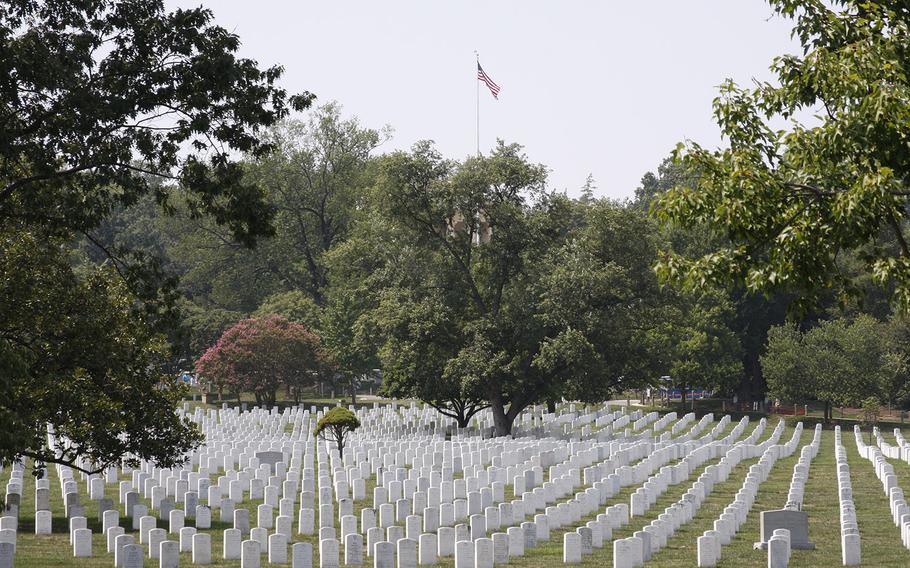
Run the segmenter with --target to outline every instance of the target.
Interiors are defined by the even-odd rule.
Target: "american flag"
[[[489,89],[494,98],[498,100],[498,95],[500,88],[484,71],[478,61],[477,65],[478,73],[478,80],[482,81]]]

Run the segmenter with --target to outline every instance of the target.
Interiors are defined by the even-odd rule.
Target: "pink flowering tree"
[[[207,350],[196,362],[195,369],[203,383],[218,390],[221,395],[226,391],[238,397],[241,392],[253,392],[259,405],[274,406],[278,389],[284,387],[294,392],[298,401],[302,389],[313,384],[320,375],[331,372],[331,362],[321,347],[319,338],[304,326],[277,315],[267,317],[243,319],[225,331],[214,345]]]

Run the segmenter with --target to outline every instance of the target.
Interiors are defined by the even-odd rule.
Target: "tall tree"
[[[714,103],[715,118],[729,147],[713,152],[694,143],[678,147],[675,158],[700,173],[697,183],[683,183],[665,194],[658,207],[662,219],[687,225],[710,224],[728,239],[721,247],[694,260],[669,253],[661,264],[662,277],[694,287],[735,280],[751,291],[795,291],[795,307],[806,311],[831,289],[845,299],[861,294],[860,275],[842,270],[845,253],[853,250],[876,282],[893,290],[892,299],[902,310],[910,310],[910,251],[905,233],[910,155],[906,141],[910,130],[910,79],[910,14],[900,2],[814,1],[770,0],[775,12],[794,20],[794,33],[802,45],[804,54],[776,57],[772,66],[778,84],[763,83],[752,89],[743,89],[728,80]],[[817,122],[807,125],[794,120],[789,128],[780,130],[772,121],[821,108]]]
[[[144,252],[108,246],[94,233],[114,209],[133,206],[150,194],[166,210],[181,204],[193,217],[210,216],[229,231],[233,239],[248,245],[271,230],[272,215],[259,186],[244,178],[236,153],[262,158],[272,147],[260,139],[261,131],[311,102],[311,95],[290,96],[277,85],[281,68],[260,69],[255,62],[237,57],[238,37],[211,23],[212,13],[203,9],[165,11],[162,1],[62,0],[12,0],[0,6],[0,218],[0,282],[4,283],[0,346],[4,365],[3,388],[14,396],[0,396],[0,414],[4,415],[0,463],[30,456],[43,463],[85,464],[99,470],[127,455],[173,465],[198,439],[188,425],[174,418],[174,391],[161,377],[156,357],[161,335],[175,324],[176,292],[159,261]],[[62,259],[60,248],[83,236],[102,250],[106,267],[76,271]],[[48,447],[44,439],[48,426],[75,443],[64,447]]]
[[[378,131],[364,127],[356,118],[343,116],[341,106],[336,103],[328,103],[313,110],[305,121],[287,120],[269,130],[262,138],[275,150],[267,156],[247,160],[244,165],[244,180],[263,188],[268,206],[274,213],[274,235],[259,242],[255,251],[251,251],[211,219],[194,219],[181,210],[181,224],[170,227],[179,237],[171,242],[168,252],[182,276],[181,285],[187,295],[199,305],[249,313],[257,311],[264,303],[274,304],[283,294],[304,295],[314,303],[314,323],[325,303],[329,276],[326,253],[346,239],[355,220],[366,212],[373,176],[371,153],[389,136],[389,129]]]
[[[640,298],[635,291],[638,275],[652,276],[649,267],[628,250],[613,245],[608,238],[579,243],[569,237],[576,223],[576,207],[563,195],[545,191],[545,168],[528,162],[518,146],[501,144],[487,157],[470,158],[459,164],[445,160],[427,143],[421,143],[410,154],[395,153],[383,161],[378,188],[386,208],[385,228],[395,236],[380,243],[387,248],[383,287],[375,313],[386,340],[380,352],[388,379],[393,388],[433,401],[448,400],[449,410],[461,405],[490,404],[498,435],[508,434],[516,417],[532,403],[564,396],[598,401],[630,383],[622,375],[632,335],[627,325]],[[624,237],[624,242],[636,244],[637,240]]]
[[[358,208],[363,202],[366,187],[370,182],[368,166],[371,153],[388,135],[387,131],[380,132],[362,126],[356,118],[342,118],[339,104],[331,103],[317,109],[306,124],[286,123],[283,128],[272,132],[281,151],[270,156],[250,172],[250,177],[262,176],[262,183],[269,191],[278,213],[277,224],[281,229],[282,245],[288,247],[291,254],[299,259],[296,268],[299,275],[295,283],[310,294],[318,306],[324,304],[324,290],[328,281],[323,255],[335,244],[346,236]]]

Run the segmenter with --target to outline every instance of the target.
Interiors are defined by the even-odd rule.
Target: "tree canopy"
[[[360,426],[360,421],[353,412],[343,407],[334,407],[323,415],[317,423],[314,433],[314,437],[321,437],[335,441],[339,454],[343,453],[346,437]]]
[[[860,315],[854,319],[838,318],[822,321],[818,325],[804,331],[792,324],[771,328],[767,352],[761,359],[769,384],[769,396],[799,403],[818,400],[826,403],[826,418],[831,418],[831,405],[859,407],[869,395],[893,402],[906,397],[906,391],[894,390],[894,384],[907,385],[907,347],[893,340],[894,336],[888,325],[866,315]]]
[[[715,118],[729,146],[713,152],[693,142],[679,146],[675,156],[687,171],[698,171],[696,180],[683,180],[659,200],[658,213],[664,221],[689,226],[709,224],[727,239],[720,247],[694,258],[668,253],[659,266],[663,278],[693,288],[736,282],[755,292],[794,291],[794,308],[805,313],[831,291],[845,302],[862,294],[865,274],[889,291],[896,306],[903,311],[910,309],[910,254],[906,234],[910,154],[907,147],[910,56],[906,48],[910,39],[910,13],[896,2],[815,1],[770,0],[776,13],[794,20],[794,34],[803,46],[803,54],[779,56],[771,65],[776,81],[746,89],[727,80],[714,103]],[[859,261],[862,271],[844,270],[853,257]],[[774,120],[789,119],[789,128],[776,129]],[[801,122],[795,118],[811,111],[817,118]]]
[[[167,377],[167,343],[177,322],[177,283],[159,257],[166,240],[139,238],[145,231],[123,234],[108,222],[118,212],[122,219],[145,220],[156,204],[169,213],[179,207],[193,218],[209,217],[245,246],[272,232],[273,213],[259,184],[244,177],[239,154],[261,159],[274,147],[261,133],[289,114],[310,104],[311,94],[289,95],[278,84],[281,67],[262,69],[253,61],[237,57],[239,37],[212,23],[212,12],[201,8],[166,12],[161,1],[136,2],[48,0],[13,0],[0,6],[0,230],[0,304],[0,357],[2,365],[0,464],[29,455],[41,463],[53,462],[99,470],[123,457],[148,459],[164,466],[179,462],[181,454],[199,442],[198,434],[173,413],[179,392]],[[64,447],[47,447],[46,428],[55,429]],[[73,261],[79,238],[87,244],[86,263]]]
[[[145,312],[137,308],[136,299],[121,278],[109,266],[92,269],[86,274],[74,275],[62,239],[49,240],[40,233],[2,227],[0,231],[0,426],[0,464],[31,456],[38,464],[63,463],[84,471],[100,471],[125,456],[132,465],[145,458],[166,467],[179,463],[182,455],[202,439],[193,426],[174,412],[183,390],[161,373],[167,350],[166,336],[154,332]],[[51,445],[47,437],[49,427],[55,434],[56,445]]]
[[[490,405],[499,435],[509,433],[514,419],[532,403],[565,398],[598,401],[620,390],[649,384],[654,377],[641,371],[640,329],[653,324],[664,300],[650,266],[657,250],[653,226],[639,210],[604,201],[588,201],[580,205],[561,194],[545,190],[545,168],[529,162],[518,146],[501,143],[488,157],[471,157],[460,163],[442,158],[430,143],[419,143],[410,153],[396,152],[379,161],[374,217],[359,224],[356,232],[331,256],[346,267],[345,287],[362,290],[359,322],[380,337],[377,347],[387,395],[421,398],[464,425],[474,413]]]

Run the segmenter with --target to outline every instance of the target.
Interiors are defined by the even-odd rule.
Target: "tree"
[[[743,373],[741,345],[738,338],[727,323],[731,318],[732,307],[721,294],[690,298],[664,291],[669,295],[655,322],[644,330],[639,339],[645,346],[647,362],[654,376],[669,376],[674,386],[680,389],[683,405],[686,401],[687,388],[701,387],[727,395],[738,382]]]
[[[455,420],[459,428],[467,428],[473,416],[489,406],[480,378],[468,371],[457,366],[454,361],[463,345],[461,319],[443,300],[434,294],[421,297],[405,289],[395,289],[386,293],[373,315],[383,336],[387,338],[379,350],[383,371],[383,393],[393,398],[417,398],[425,402],[442,414]]]
[[[183,317],[181,333],[183,353],[191,363],[201,357],[206,350],[213,345],[226,330],[244,318],[244,313],[216,308],[202,308],[192,302],[184,300],[180,303],[181,313]]]
[[[319,306],[323,305],[329,274],[323,257],[332,247],[345,239],[360,210],[372,178],[370,170],[371,154],[389,135],[387,128],[381,132],[363,127],[356,118],[343,118],[338,103],[328,103],[312,112],[307,122],[285,121],[270,130],[265,138],[277,150],[265,158],[248,164],[244,179],[263,187],[268,193],[268,200],[275,212],[275,236],[254,254],[234,248],[250,264],[278,279],[284,288],[303,291]],[[209,235],[209,240],[231,249],[229,235]]]
[[[181,193],[158,187],[155,198],[164,205],[179,194],[193,215],[209,215],[228,227],[237,239],[251,244],[257,234],[268,232],[271,215],[261,199],[260,187],[243,179],[240,165],[230,157],[237,150],[255,157],[264,156],[272,147],[260,139],[258,131],[286,116],[291,108],[303,109],[313,98],[307,93],[290,97],[275,84],[282,72],[280,66],[261,71],[253,61],[234,57],[240,43],[238,37],[211,23],[212,12],[200,8],[166,13],[160,0],[139,4],[97,0],[81,4],[57,0],[48,5],[32,0],[13,0],[0,13],[0,33],[5,39],[0,51],[0,97],[5,132],[0,144],[0,216],[37,222],[42,225],[89,232],[118,204],[131,205],[150,190],[149,176],[180,181]]]
[[[904,316],[897,315],[884,322],[884,341],[888,346],[888,350],[885,355],[887,370],[880,391],[880,400],[891,406],[896,406],[906,409],[910,400],[910,319]]]
[[[650,211],[660,197],[669,190],[684,183],[691,183],[699,177],[693,172],[688,172],[677,162],[671,156],[663,159],[658,166],[656,174],[649,171],[642,176],[639,187],[635,189],[634,198],[632,202],[632,206],[643,211]]]
[[[164,375],[167,351],[166,338],[154,330],[148,314],[140,308],[127,286],[111,267],[97,267],[80,276],[73,273],[63,239],[48,240],[40,231],[28,232],[17,226],[0,228],[0,425],[0,463],[7,464],[26,456],[35,460],[38,472],[48,463],[64,464],[84,472],[99,472],[127,456],[125,461],[137,468],[140,460],[149,460],[168,468],[180,463],[184,454],[202,440],[194,425],[173,411],[184,392],[172,376]],[[49,442],[48,429],[54,432],[54,443]]]
[[[870,429],[870,443],[872,443],[871,436],[871,430],[877,425],[881,412],[881,404],[879,399],[873,395],[863,400],[862,405],[862,424]]]
[[[791,324],[775,327],[770,331],[767,352],[761,359],[769,383],[769,396],[800,403],[816,400],[825,402],[825,420],[833,418],[832,405],[857,407],[870,395],[878,396],[892,382],[896,371],[891,358],[893,347],[887,340],[883,324],[866,315],[861,315],[851,321],[844,318],[828,320],[804,332]]]
[[[441,158],[429,144],[418,144],[412,154],[396,153],[385,160],[380,177],[380,188],[387,197],[389,221],[402,229],[399,236],[402,247],[415,248],[409,273],[395,274],[388,286],[412,293],[424,305],[434,296],[447,304],[448,312],[457,318],[447,323],[457,331],[457,343],[432,341],[426,347],[448,353],[435,360],[433,373],[398,377],[416,383],[411,390],[417,394],[426,389],[421,384],[445,374],[453,388],[446,391],[472,393],[471,384],[482,385],[483,397],[491,406],[498,435],[508,434],[514,420],[522,410],[539,399],[546,379],[531,366],[539,347],[539,325],[529,325],[518,334],[515,326],[535,323],[526,296],[532,276],[523,268],[533,259],[539,258],[551,245],[562,240],[559,230],[563,202],[543,195],[536,208],[527,201],[529,193],[541,191],[545,176],[543,167],[530,164],[520,155],[518,146],[498,145],[490,158],[471,158],[459,167]],[[400,342],[411,342],[426,322],[402,328],[382,323],[388,331],[401,330]],[[386,312],[386,317],[404,317],[415,301],[398,303],[403,309]]]
[[[270,295],[260,305],[253,314],[253,317],[265,317],[271,315],[280,315],[291,321],[301,324],[314,331],[319,331],[321,316],[321,311],[309,295],[300,290],[292,290],[287,292],[281,292]]]
[[[468,158],[462,164],[443,159],[429,143],[419,143],[411,153],[394,153],[380,163],[379,184],[383,221],[367,226],[368,230],[389,232],[391,238],[356,241],[385,249],[372,257],[381,261],[380,269],[372,271],[379,289],[374,314],[385,341],[380,350],[387,388],[423,398],[460,419],[469,418],[458,409],[490,404],[497,435],[508,435],[517,416],[531,404],[564,396],[595,401],[635,382],[623,374],[631,349],[630,322],[641,299],[636,290],[638,275],[647,274],[655,291],[657,286],[649,267],[627,249],[613,244],[609,238],[574,241],[578,208],[564,195],[546,191],[544,166],[529,163],[517,145],[499,144],[489,157]],[[635,247],[637,239],[623,234],[621,241]]]
[[[589,173],[581,189],[581,193],[579,201],[584,204],[589,204],[595,200],[594,192],[598,189],[595,178],[594,178],[592,173]]]
[[[360,421],[353,412],[345,408],[339,406],[331,409],[318,421],[317,426],[313,433],[316,438],[321,437],[324,439],[332,439],[336,444],[339,454],[343,454],[346,437],[353,433],[360,425]]]
[[[240,39],[212,23],[212,12],[200,9],[165,12],[161,1],[138,2],[13,0],[0,7],[0,209],[3,316],[0,337],[6,395],[0,401],[4,416],[0,462],[29,456],[41,463],[60,463],[99,470],[123,456],[149,459],[166,468],[200,440],[189,426],[174,415],[173,406],[179,394],[159,373],[162,336],[178,323],[176,283],[148,250],[130,250],[125,241],[112,246],[96,233],[113,211],[134,206],[150,195],[168,211],[180,204],[194,217],[210,216],[245,245],[270,232],[272,215],[259,186],[243,179],[236,153],[262,158],[272,147],[259,138],[260,131],[311,102],[311,95],[290,96],[277,85],[281,68],[261,69],[252,61],[235,57]],[[71,266],[63,254],[79,238],[86,238],[99,252],[103,266]],[[48,424],[75,443],[51,448],[44,442]]]
[[[339,286],[328,289],[320,323],[326,349],[331,355],[338,372],[331,378],[335,381],[340,381],[351,397],[351,404],[355,404],[357,391],[363,382],[371,379],[373,372],[379,365],[377,354],[377,330],[371,319],[364,316],[370,304],[369,294],[359,295],[348,288]],[[333,382],[333,388],[337,385]]]
[[[219,388],[225,388],[238,395],[242,392],[254,392],[257,404],[275,405],[277,389],[282,386],[291,387],[296,393],[298,403],[302,389],[313,384],[319,375],[326,372],[330,362],[321,348],[319,338],[301,325],[290,321],[280,316],[271,316],[264,318],[251,318],[242,320],[227,330],[196,362],[196,370],[202,380]]]
[[[739,344],[742,362],[742,368],[736,390],[740,400],[765,400],[766,386],[759,359],[764,352],[769,328],[784,323],[790,296],[781,293],[765,294],[751,292],[739,282],[728,282],[722,287],[704,285],[696,294],[720,298],[723,303],[728,305],[720,322],[734,333]],[[728,245],[726,237],[706,223],[689,223],[685,226],[671,222],[660,224],[659,232],[663,250],[686,259],[696,259]],[[697,186],[700,175],[698,171],[688,170],[685,164],[667,158],[660,163],[656,174],[649,172],[644,175],[631,207],[654,214],[660,200],[669,190],[681,185]],[[683,293],[678,299],[680,303],[671,300],[669,306],[679,305],[685,311],[690,310],[692,294]],[[676,316],[667,313],[661,320],[678,320]],[[723,390],[727,391],[729,385],[725,384]]]
[[[907,44],[910,39],[910,14],[901,3],[840,1],[835,3],[770,0],[775,12],[794,19],[794,33],[802,44],[804,54],[776,57],[772,66],[778,84],[763,83],[752,89],[743,89],[728,80],[714,103],[714,115],[730,147],[712,152],[696,144],[680,145],[674,156],[685,166],[701,173],[696,183],[682,183],[660,198],[659,213],[663,220],[687,225],[707,223],[728,238],[726,244],[694,260],[668,253],[659,266],[662,278],[695,288],[719,282],[740,282],[749,290],[763,292],[784,290],[796,293],[794,308],[805,312],[831,289],[844,301],[861,294],[860,275],[842,270],[845,252],[855,252],[864,269],[878,284],[891,289],[894,303],[902,310],[910,310],[910,251],[905,233],[910,163],[906,140],[910,119]],[[793,120],[789,129],[779,130],[774,121],[821,109],[817,122],[809,125]]]

